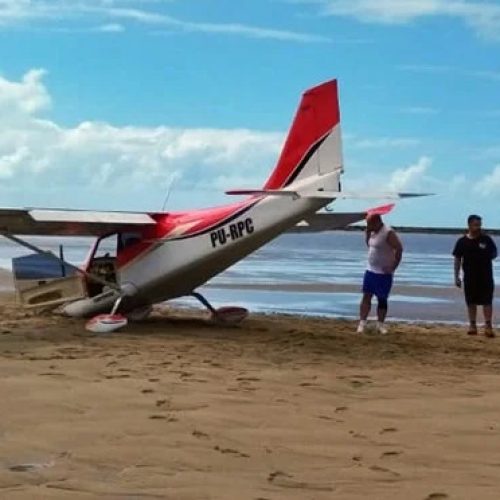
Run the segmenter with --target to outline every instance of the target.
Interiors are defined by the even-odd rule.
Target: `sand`
[[[2,403],[0,409],[0,498],[5,499],[250,499],[476,499],[498,499],[500,494],[500,341],[466,337],[458,327],[395,325],[388,337],[352,335],[353,323],[333,320],[254,316],[238,328],[213,326],[199,314],[160,309],[145,323],[105,337],[88,334],[80,321],[23,312],[4,298],[0,306],[0,367]]]

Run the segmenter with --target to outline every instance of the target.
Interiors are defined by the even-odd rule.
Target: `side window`
[[[98,244],[95,253],[93,257],[94,259],[107,258],[116,258],[117,252],[118,237],[117,233],[112,235],[108,236],[101,239]]]
[[[126,233],[121,233],[119,237],[118,247],[120,251],[121,250],[125,249],[141,241],[143,236],[139,233],[135,232],[128,232]]]

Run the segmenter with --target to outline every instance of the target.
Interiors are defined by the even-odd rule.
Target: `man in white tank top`
[[[372,298],[376,295],[378,302],[377,312],[378,320],[377,330],[382,334],[387,334],[385,323],[388,309],[388,300],[393,282],[393,276],[402,259],[403,249],[402,243],[394,231],[383,223],[381,216],[375,214],[367,217],[366,238],[366,243],[368,247],[368,264],[363,283],[363,296],[360,307],[360,322],[356,333],[363,333],[366,327],[367,319],[371,309]]]

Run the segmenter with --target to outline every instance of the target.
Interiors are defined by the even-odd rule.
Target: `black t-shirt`
[[[491,237],[485,234],[481,234],[478,238],[471,238],[464,236],[458,240],[453,251],[453,255],[458,258],[462,259],[462,262],[465,278],[474,279],[484,279],[493,280],[493,267],[492,262],[497,256],[497,248]]]

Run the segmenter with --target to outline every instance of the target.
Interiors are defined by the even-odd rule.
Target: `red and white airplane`
[[[340,180],[343,169],[340,118],[337,81],[333,80],[307,90],[304,94],[280,157],[268,180],[261,189],[230,191],[226,194],[244,196],[241,200],[221,207],[183,212],[142,213],[39,209],[0,209],[0,234],[35,252],[12,260],[18,300],[25,306],[34,308],[61,307],[64,314],[75,317],[94,317],[86,326],[93,331],[111,331],[125,325],[128,319],[146,318],[154,304],[184,296],[195,296],[219,319],[242,319],[245,315],[243,310],[227,308],[215,310],[197,290],[210,279],[297,224],[316,230],[320,219],[320,229],[338,229],[365,218],[368,212],[315,214],[339,198],[368,198],[364,196],[342,192]],[[19,237],[23,235],[68,236],[97,236],[86,263],[80,268],[66,262],[63,256],[48,252]],[[373,195],[368,197],[395,199],[418,195],[390,193]],[[386,205],[375,210],[386,214],[394,205]]]

